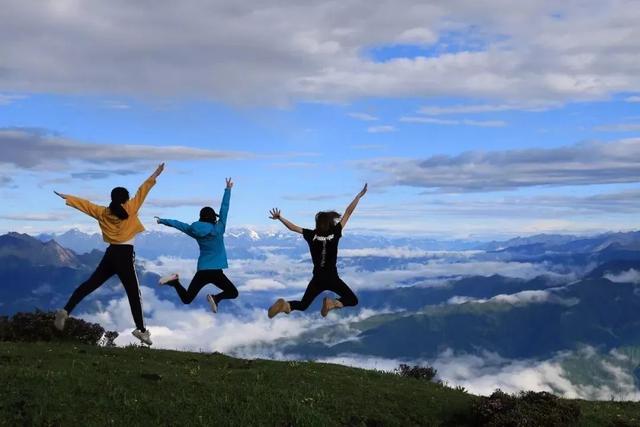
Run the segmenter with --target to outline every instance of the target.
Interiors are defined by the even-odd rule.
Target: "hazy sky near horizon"
[[[314,212],[323,209],[343,210],[366,180],[371,186],[351,222],[354,230],[453,237],[490,238],[546,232],[591,232],[636,229],[640,198],[640,1],[548,1],[510,2],[505,0],[432,2],[395,0],[371,3],[363,0],[296,2],[270,0],[235,3],[216,1],[160,2],[3,0],[0,21],[0,231],[60,231],[75,227],[95,232],[96,224],[52,195],[53,189],[107,204],[110,188],[120,184],[133,191],[161,160],[168,165],[141,214],[147,228],[154,228],[153,215],[191,221],[205,203],[218,208],[226,175],[235,178],[229,226],[276,227],[267,217],[268,208],[277,206],[294,222],[311,227]]]

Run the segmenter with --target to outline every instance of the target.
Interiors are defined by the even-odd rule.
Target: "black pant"
[[[83,283],[75,290],[64,308],[69,313],[87,296],[97,289],[113,276],[117,275],[125,288],[136,327],[142,331],[145,331],[139,285],[135,269],[135,253],[132,245],[110,245],[107,249],[103,258],[95,271],[88,280]]]
[[[301,301],[289,301],[291,310],[297,310],[302,311],[306,310],[315,298],[324,291],[331,291],[341,296],[338,300],[345,306],[354,306],[358,304],[358,300],[356,296],[344,281],[342,281],[336,272],[315,272],[304,294]]]
[[[189,304],[192,302],[203,287],[209,284],[213,284],[223,291],[213,297],[216,303],[224,299],[234,299],[238,297],[238,290],[233,284],[225,275],[221,269],[214,270],[203,270],[197,271],[190,284],[188,290],[185,290],[178,280],[172,281],[166,284],[173,286],[176,290],[180,298],[184,304]]]

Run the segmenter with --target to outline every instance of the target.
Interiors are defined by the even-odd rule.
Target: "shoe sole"
[[[54,326],[57,330],[62,332],[66,323],[67,318],[68,320],[68,315],[63,317],[61,316],[60,318],[56,313],[56,316],[54,322]]]
[[[322,317],[326,317],[328,314],[330,310],[329,305],[329,299],[325,297],[323,300],[323,302],[321,312]]]
[[[145,344],[149,345],[150,346],[152,345],[152,341],[149,339],[144,339],[143,337],[133,334],[131,334],[135,337],[140,341]]]
[[[270,307],[268,311],[268,317],[271,318],[275,317],[279,313],[284,311],[284,307],[286,303],[287,302],[282,299],[280,299]]]
[[[162,277],[159,281],[159,285],[165,285],[168,283],[179,279],[179,276],[174,274],[174,275]]]
[[[211,295],[207,295],[207,300],[213,313],[217,313],[217,305],[215,301]]]

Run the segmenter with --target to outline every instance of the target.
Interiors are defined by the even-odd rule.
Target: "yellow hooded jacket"
[[[133,198],[122,205],[129,215],[128,219],[122,220],[111,213],[108,207],[100,206],[86,200],[73,196],[66,196],[66,204],[81,211],[97,220],[101,229],[104,241],[111,244],[116,244],[126,242],[145,229],[139,219],[137,214],[149,192],[156,182],[155,178],[150,177],[142,184]]]

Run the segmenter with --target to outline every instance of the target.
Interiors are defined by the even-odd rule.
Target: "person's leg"
[[[331,284],[332,285],[329,290],[339,295],[338,301],[345,307],[352,306],[356,306],[358,303],[358,299],[354,292],[348,286],[341,278],[337,277]]]
[[[69,315],[77,305],[86,297],[98,288],[111,277],[116,273],[113,267],[113,254],[108,248],[107,251],[96,269],[89,279],[83,283],[73,292],[64,308],[64,309]]]
[[[325,290],[325,289],[321,284],[320,278],[314,276],[307,287],[303,296],[301,300],[297,301],[293,300],[288,302],[290,306],[291,310],[305,311],[317,296]]]
[[[180,296],[184,304],[190,304],[195,298],[204,286],[208,284],[213,283],[216,277],[213,272],[217,270],[201,270],[196,272],[187,290]],[[179,293],[180,295],[180,290],[176,287]]]
[[[126,292],[129,302],[133,318],[137,329],[144,333],[146,330],[144,323],[143,313],[140,289],[135,267],[135,253],[132,246],[124,245],[117,248],[118,255],[117,257],[116,272]]]
[[[237,298],[239,294],[237,289],[233,283],[228,279],[222,270],[214,270],[213,284],[223,291],[213,296],[215,303],[218,304],[221,300],[228,299],[233,299]]]
[[[358,300],[356,296],[346,283],[336,275],[333,279],[328,281],[327,289],[339,295],[339,299],[335,300],[330,298],[324,298],[321,310],[321,316],[326,317],[331,310],[348,306],[354,306],[358,304]]]
[[[179,297],[184,304],[190,304],[193,300],[201,288],[205,286],[208,282],[202,272],[198,271],[194,276],[189,286],[189,290],[187,290],[183,287],[178,279],[169,281],[164,284],[173,287],[176,291]]]

